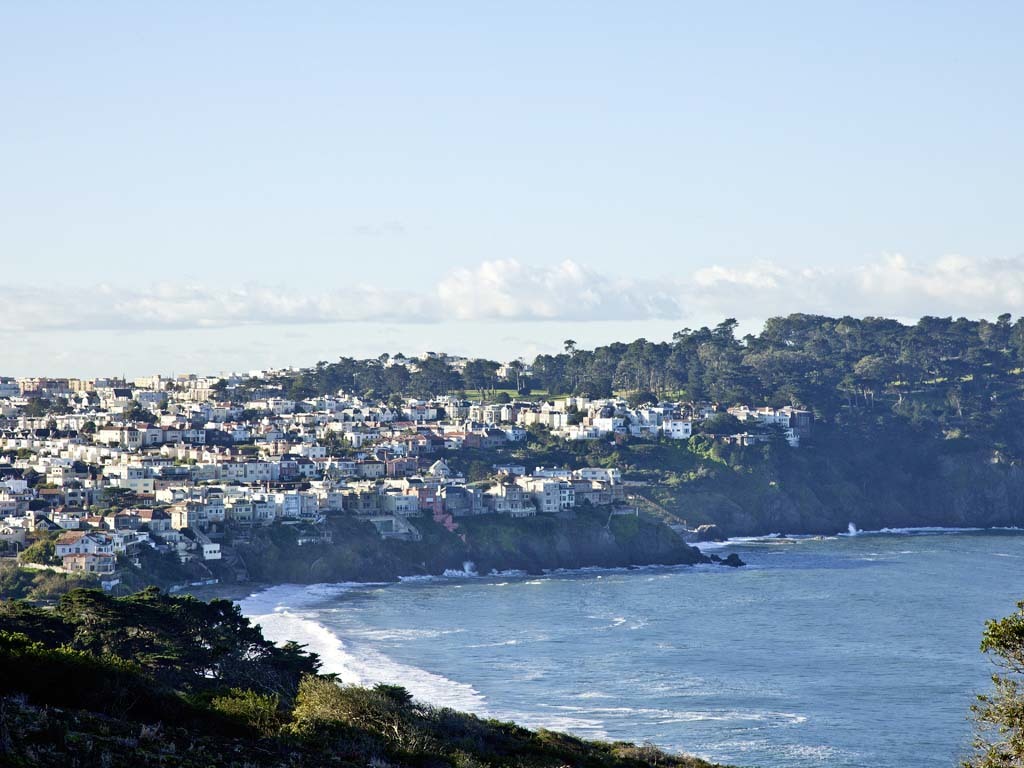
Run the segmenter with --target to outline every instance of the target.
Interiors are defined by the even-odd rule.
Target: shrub
[[[222,714],[235,721],[250,728],[263,736],[271,736],[278,731],[280,723],[278,713],[279,697],[273,694],[262,695],[251,690],[231,689],[227,695],[216,697],[211,700],[211,707]]]
[[[397,745],[405,746],[413,733],[411,697],[403,687],[382,684],[373,689],[347,685],[339,685],[336,681],[326,678],[306,676],[301,682],[293,713],[296,728],[300,731],[314,730],[325,725],[348,726],[369,731]]]
[[[55,550],[55,536],[46,535],[45,538],[40,538],[34,543],[24,550],[20,558],[23,562],[27,562],[47,565],[60,564],[61,561],[56,557]]]

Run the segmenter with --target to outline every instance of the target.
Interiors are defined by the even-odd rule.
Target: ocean
[[[241,608],[275,640],[298,640],[322,655],[325,670],[353,683],[391,682],[405,685],[418,699],[536,727],[568,731],[583,737],[644,742],[736,765],[772,768],[815,766],[952,766],[969,751],[971,729],[968,714],[974,695],[986,689],[993,666],[978,650],[984,621],[1011,613],[1024,594],[1024,536],[1021,532],[919,529],[793,540],[769,537],[708,546],[737,553],[749,564],[740,570],[711,565],[555,572],[538,577],[517,573],[477,575],[469,563],[464,571],[388,584],[286,585],[271,588],[241,600]]]

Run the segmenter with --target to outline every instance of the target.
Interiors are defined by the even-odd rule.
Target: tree
[[[854,380],[857,384],[865,401],[873,406],[876,394],[884,389],[895,373],[894,367],[885,356],[874,354],[862,357],[853,367]]]
[[[23,411],[26,416],[35,417],[40,417],[49,413],[52,405],[51,401],[47,399],[39,397],[31,397],[23,407]]]
[[[717,435],[729,435],[738,433],[743,431],[743,423],[737,418],[731,414],[725,413],[717,413],[704,421],[700,426],[700,432],[704,434]]]
[[[436,357],[428,357],[419,362],[416,372],[411,375],[410,388],[413,393],[419,397],[426,398],[447,393],[459,389],[462,384],[462,377],[449,364],[446,360]]]
[[[400,398],[406,391],[409,385],[410,379],[410,375],[406,366],[398,363],[393,363],[392,365],[385,367],[382,373],[383,382],[386,390],[390,392],[392,396],[396,395]]]
[[[98,590],[74,590],[62,598],[54,614],[74,629],[74,648],[99,655],[131,658],[140,664],[159,681],[189,691],[237,689],[278,696],[285,703],[293,701],[301,678],[318,670],[320,663],[316,655],[306,653],[295,643],[278,646],[263,637],[259,627],[252,624],[231,601],[219,599],[206,603],[189,597],[175,598],[151,587],[127,597],[113,598]],[[147,630],[141,633],[132,628],[144,626]]]
[[[55,537],[47,535],[38,540],[23,551],[20,557],[20,561],[46,565],[59,564],[60,562],[56,556],[55,551]]]
[[[300,732],[341,726],[361,728],[383,735],[401,747],[415,737],[410,721],[413,710],[413,698],[403,686],[380,684],[371,689],[347,685],[343,686],[323,677],[305,677],[300,683],[293,715],[296,730]]]
[[[992,675],[993,689],[991,693],[979,695],[977,703],[972,707],[976,728],[973,758],[963,764],[969,768],[1011,768],[1024,764],[1024,691],[1020,688],[1024,680],[1024,601],[1017,603],[1017,611],[1007,617],[986,622],[981,645],[982,652],[992,655],[997,671]]]
[[[146,408],[136,400],[132,400],[129,407],[124,413],[124,417],[125,421],[142,422],[149,424],[153,423],[154,417],[153,412]]]
[[[657,404],[658,400],[657,396],[653,393],[649,391],[639,391],[630,394],[627,398],[627,401],[632,408],[637,408],[643,405],[653,404]]]
[[[492,390],[496,381],[497,370],[500,365],[496,362],[480,359],[475,359],[467,362],[463,375],[465,383],[468,387],[478,390],[481,394],[481,400],[484,400],[483,394],[485,390]]]
[[[136,493],[128,488],[109,486],[102,490],[102,498],[105,505],[110,508],[117,508],[124,509],[138,503],[138,497]]]
[[[522,360],[516,359],[508,363],[506,367],[508,372],[508,376],[507,380],[509,384],[513,385],[518,394],[528,394],[528,389],[524,393],[524,380],[523,373],[525,366]]]

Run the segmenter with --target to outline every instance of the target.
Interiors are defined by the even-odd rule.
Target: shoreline
[[[534,578],[555,576],[582,575],[589,573],[618,573],[662,569],[680,569],[722,564],[717,562],[677,564],[645,564],[618,566],[590,566],[550,569],[535,573],[520,569],[510,569],[482,574],[467,570],[456,572],[449,569],[440,574],[417,574],[401,575],[390,581],[350,580],[334,582],[241,582],[206,585],[182,590],[176,594],[208,601],[214,599],[228,599],[236,604],[274,588],[283,587],[303,588],[344,586],[350,588],[399,585],[405,583],[442,583],[470,579],[507,578]],[[723,548],[763,543],[822,541],[880,536],[915,536],[987,533],[1024,534],[1024,528],[1000,526],[988,527],[961,527],[920,526],[869,530],[856,529],[832,534],[792,534],[772,533],[754,536],[732,537],[722,541],[690,542],[688,546],[714,553]]]
[[[519,708],[515,701],[498,696],[490,686],[494,682],[451,665],[433,663],[431,655],[391,651],[387,645],[381,646],[373,634],[360,634],[360,621],[353,618],[351,634],[348,621],[333,625],[330,616],[335,610],[345,612],[347,599],[362,600],[359,591],[405,583],[401,582],[352,582],[333,584],[303,584],[251,585],[251,593],[239,598],[245,615],[275,641],[296,640],[321,657],[323,673],[336,673],[344,684],[371,685],[377,682],[402,684],[419,700],[493,718],[513,720],[528,727],[564,730],[584,738],[637,738],[612,730],[623,725],[601,711],[608,703],[594,702],[597,711],[587,714],[588,702],[574,703],[573,723],[566,722],[564,712],[532,707]],[[961,536],[966,538],[1013,539],[1018,547],[1023,529],[925,528],[891,529],[821,536],[769,536],[722,543],[755,548],[787,543],[794,559],[806,555],[813,559],[816,546],[806,550],[795,544],[815,542],[850,552],[854,558],[872,540],[888,539],[887,547],[900,550],[899,540],[918,539],[917,548],[930,551],[936,547],[919,539]],[[683,565],[551,570],[542,577],[553,581],[590,580],[605,574],[636,574],[620,581],[644,581],[643,574],[662,571],[685,581],[688,574],[710,573],[707,566],[691,570]],[[457,575],[412,578],[411,584],[444,585],[443,593],[450,595],[448,610],[460,604],[450,586],[499,581],[529,581],[537,577],[529,574],[472,574],[467,571]],[[698,717],[712,719],[722,716],[713,703],[701,708]],[[716,581],[718,594],[739,594],[735,584]],[[990,551],[998,551],[999,544],[982,543],[977,546]],[[846,580],[845,571],[832,577],[841,585]],[[387,600],[387,595],[374,593],[364,598]],[[401,599],[416,599],[415,593],[408,593]],[[461,632],[462,624],[446,624]],[[797,576],[801,573],[800,568],[787,568]],[[739,711],[730,702],[727,712]],[[487,653],[503,654],[501,647]],[[864,538],[858,545],[847,540]]]
[[[523,714],[494,710],[484,696],[473,685],[393,658],[372,644],[348,638],[321,622],[317,612],[323,603],[361,589],[411,585],[460,585],[469,582],[485,583],[489,581],[514,580],[529,584],[539,579],[567,579],[629,573],[685,572],[689,569],[717,569],[717,563],[702,562],[681,564],[655,564],[635,566],[589,566],[571,569],[551,569],[539,574],[522,571],[499,571],[483,574],[470,570],[431,576],[415,575],[392,581],[351,581],[309,584],[291,583],[251,585],[252,589],[230,589],[218,596],[233,600],[244,616],[261,629],[265,637],[279,643],[295,641],[318,655],[322,663],[321,674],[335,674],[341,683],[368,686],[383,682],[402,685],[419,700],[436,705],[448,706],[483,717],[496,717],[524,722]],[[527,723],[529,727],[556,728],[557,724],[541,722],[534,717]],[[201,589],[216,591],[216,584]]]
[[[1008,526],[972,527],[919,526],[909,527],[888,527],[879,529],[863,530],[858,529],[851,523],[850,529],[832,534],[787,534],[775,532],[761,535],[732,537],[719,541],[694,542],[690,545],[698,548],[711,550],[731,546],[742,546],[753,543],[764,542],[809,541],[821,541],[876,536],[914,536],[982,533],[1004,533],[1009,534],[1024,533],[1024,528]]]
[[[384,581],[369,580],[365,581],[351,580],[332,582],[263,582],[225,583],[199,586],[181,590],[175,596],[191,596],[201,600],[228,599],[236,604],[275,588],[291,587],[296,589],[329,588],[339,588],[352,589],[375,586],[380,587],[422,583],[457,583],[461,581],[495,579],[530,579],[606,573],[622,573],[661,570],[677,570],[710,566],[723,567],[721,562],[699,562],[695,563],[664,563],[618,566],[584,566],[577,568],[561,568],[544,570],[538,573],[517,569],[479,573],[467,570],[461,571],[448,570],[440,574],[417,574],[403,575],[394,580]]]

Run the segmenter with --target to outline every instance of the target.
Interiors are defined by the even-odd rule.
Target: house
[[[418,496],[400,493],[389,492],[384,494],[381,499],[383,512],[384,511],[390,514],[406,516],[419,514],[419,500]]]
[[[575,506],[575,492],[573,484],[563,480],[533,477],[519,477],[514,480],[532,499],[539,512],[547,514],[558,514]]]
[[[748,446],[770,442],[770,438],[769,434],[744,432],[721,437],[722,441],[728,444],[732,444],[744,446]]]
[[[439,490],[439,495],[443,503],[444,511],[456,517],[461,516],[480,514],[484,512],[484,495],[481,490],[458,485],[444,485]]]
[[[116,568],[116,559],[114,555],[109,553],[83,553],[79,554],[70,554],[63,558],[63,567],[65,571],[73,573],[78,572],[100,575],[109,575],[114,573]]]
[[[7,554],[14,554],[25,548],[26,540],[26,529],[19,527],[15,527],[7,525],[0,525],[0,555]]]
[[[521,476],[526,474],[526,469],[525,465],[511,464],[496,464],[491,467],[497,475],[512,475]]]
[[[446,462],[442,459],[434,462],[429,468],[427,473],[430,477],[442,480],[446,480],[452,477],[454,474]]]
[[[787,406],[779,410],[789,415],[789,426],[799,438],[805,438],[810,437],[814,422],[814,414],[810,411],[798,409]]]
[[[497,514],[505,514],[511,517],[527,517],[536,515],[536,508],[532,501],[527,497],[523,489],[514,481],[506,477],[489,489],[486,495],[486,504],[489,510]]]
[[[158,509],[140,509],[135,512],[140,519],[141,525],[146,525],[151,533],[161,534],[171,529],[171,518],[165,511]]]
[[[356,473],[358,477],[374,479],[384,477],[386,472],[386,465],[383,461],[375,460],[356,461]]]
[[[692,435],[692,421],[679,419],[669,419],[662,422],[661,427],[662,433],[667,437],[671,439],[682,440],[688,440]]]
[[[201,502],[188,500],[176,503],[169,508],[171,525],[174,530],[180,530],[186,528],[195,528],[203,531],[208,525],[209,520],[205,505]]]
[[[320,465],[311,458],[305,456],[301,456],[295,459],[295,463],[299,477],[306,479],[312,479],[318,477],[320,473]]]
[[[80,526],[81,518],[85,516],[85,511],[80,508],[61,505],[53,510],[50,519],[58,526],[62,529],[69,530],[77,530]]]
[[[351,488],[344,491],[344,510],[352,514],[359,515],[373,515],[378,514],[381,508],[382,495],[373,490]]]
[[[508,442],[508,436],[504,430],[496,428],[491,428],[484,431],[481,436],[480,447],[487,449],[491,449],[499,447]]]
[[[567,468],[557,468],[535,467],[532,477],[536,478],[540,478],[564,480],[570,480],[573,476],[573,471]]]
[[[510,425],[503,428],[508,442],[525,442],[528,436],[528,432],[524,429],[518,426]]]
[[[61,526],[46,516],[41,515],[37,515],[33,523],[33,530],[40,532],[51,532],[61,530]]]
[[[616,485],[621,483],[621,471],[616,468],[607,468],[589,467],[575,470],[572,477],[585,480],[594,480]]]
[[[55,543],[55,556],[64,558],[70,555],[89,554],[113,554],[113,544],[109,536],[101,533],[85,531],[64,532],[58,537]]]
[[[407,457],[398,457],[394,458],[390,458],[385,461],[386,467],[386,473],[388,477],[402,477],[414,474],[418,468],[418,462],[415,458]]]
[[[59,488],[42,488],[37,491],[38,497],[41,501],[45,502],[46,506],[50,508],[65,504],[66,500],[63,489]]]
[[[617,498],[613,488],[617,487],[599,481],[581,480],[573,480],[574,497],[576,504],[589,504],[595,506],[603,506],[611,504]]]

